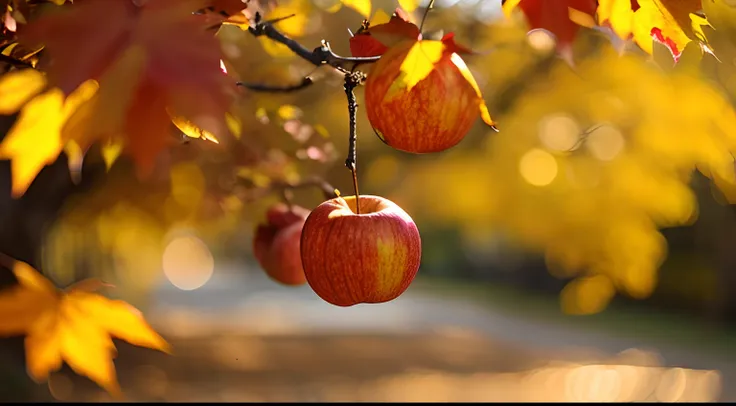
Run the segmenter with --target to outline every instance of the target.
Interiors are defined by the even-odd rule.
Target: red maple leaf
[[[574,40],[580,26],[570,19],[570,8],[589,15],[594,15],[597,7],[595,0],[520,0],[518,6],[523,12],[527,21],[532,29],[544,29],[554,34],[558,42],[558,48],[569,47]]]
[[[391,45],[396,42],[405,39],[421,39],[421,34],[418,27],[409,21],[408,17],[402,9],[397,8],[388,23],[371,26],[366,20],[357,32],[350,40],[350,46],[351,54],[356,57],[364,57],[379,56],[386,52]]]
[[[94,134],[76,134],[72,136],[88,142],[107,137],[122,136],[125,141],[125,150],[134,160],[144,174],[152,169],[156,157],[173,138],[170,132],[171,114],[186,117],[199,127],[218,136],[227,134],[225,114],[231,103],[233,84],[220,69],[220,61],[223,57],[219,43],[204,21],[192,12],[212,3],[205,0],[85,0],[68,4],[31,22],[18,31],[21,42],[44,45],[49,58],[48,63],[38,67],[48,73],[49,82],[68,94],[89,78],[98,80],[110,72],[125,52],[134,48],[142,50],[142,66],[135,72],[124,72],[132,87],[120,90],[127,93],[116,102],[96,105],[89,116],[116,110],[123,118],[119,128],[106,129],[104,134],[96,132],[95,128],[86,128]],[[104,91],[105,84],[100,82],[100,92]]]

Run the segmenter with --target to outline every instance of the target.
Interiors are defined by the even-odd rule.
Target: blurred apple
[[[307,209],[297,206],[292,206],[291,210],[286,204],[277,204],[268,209],[266,215],[266,223],[258,225],[255,232],[253,251],[254,255],[261,266],[271,279],[286,285],[303,285],[306,281],[300,257],[300,239],[302,228],[309,213]]]
[[[421,240],[417,227],[409,215],[396,204],[382,197],[361,194],[360,199],[360,214],[356,214],[356,200],[355,196],[340,197],[325,201],[311,212],[304,225],[301,237],[301,256],[307,282],[317,295],[331,304],[346,307],[361,303],[382,303],[395,299],[407,289],[417,274],[421,257]]]

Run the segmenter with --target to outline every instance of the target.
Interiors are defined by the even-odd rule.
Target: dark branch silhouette
[[[359,64],[372,63],[379,60],[381,56],[369,57],[345,57],[335,54],[330,47],[329,42],[323,40],[320,46],[311,51],[295,40],[288,37],[272,25],[277,22],[293,16],[289,16],[273,20],[268,20],[264,21],[259,13],[255,14],[255,25],[249,28],[249,32],[256,37],[264,36],[273,40],[286,46],[298,56],[318,67],[328,65],[344,73],[349,72],[345,64]]]
[[[236,82],[236,85],[255,91],[260,92],[285,93],[301,90],[313,84],[314,82],[310,77],[306,77],[299,83],[294,85],[278,86],[274,86],[265,84],[255,83],[240,82]]]

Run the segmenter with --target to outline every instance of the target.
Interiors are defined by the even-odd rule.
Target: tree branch
[[[330,47],[329,42],[322,40],[321,46],[311,50],[305,47],[295,40],[288,37],[272,25],[277,22],[293,16],[289,16],[273,20],[263,21],[260,13],[256,13],[254,26],[249,27],[249,32],[256,37],[264,36],[270,39],[286,46],[298,56],[318,67],[324,65],[328,65],[344,73],[348,72],[345,64],[372,63],[378,61],[381,56],[369,57],[345,57],[335,54]]]
[[[300,83],[294,85],[280,86],[274,86],[263,84],[256,83],[236,82],[236,85],[255,91],[260,92],[285,93],[301,90],[313,84],[313,80],[309,77],[305,77]]]
[[[27,62],[2,54],[0,54],[0,62],[8,63],[9,64],[16,67],[31,68],[33,68],[33,65]]]

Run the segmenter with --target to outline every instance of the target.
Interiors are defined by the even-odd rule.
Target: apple
[[[269,277],[274,280],[286,285],[303,285],[306,281],[302,266],[300,254],[300,240],[302,228],[309,213],[307,209],[297,206],[288,207],[284,204],[277,204],[268,209],[266,215],[266,222],[257,226],[253,243],[254,256]]]
[[[404,60],[415,45],[412,41],[406,41],[390,48],[372,68],[365,85],[365,101],[367,116],[377,135],[384,143],[397,150],[412,153],[432,153],[446,150],[458,144],[467,134],[480,115],[479,110],[482,100],[459,66],[465,67],[457,53],[447,52],[434,66],[431,72],[409,91],[403,90],[395,97],[387,99],[386,95],[392,85],[401,73],[401,67]]]
[[[382,56],[370,69],[365,85],[365,106],[368,118],[377,135],[383,142],[397,150],[418,154],[444,151],[458,144],[466,136],[478,117],[497,132],[476,80],[460,55],[474,53],[455,42],[453,33],[448,33],[439,40],[424,39],[418,26],[409,21],[409,16],[398,7],[389,22],[373,26],[365,22],[350,40],[350,50],[354,57]],[[412,76],[412,87],[406,84]]]
[[[390,301],[401,295],[409,286],[418,272],[421,258],[421,241],[419,232],[412,218],[401,208],[389,200],[379,196],[361,195],[359,199],[360,205],[360,214],[356,214],[356,196],[339,197],[323,202],[310,213],[303,227],[301,238],[301,259],[307,282],[317,295],[327,302],[337,306],[346,307],[361,303],[381,303]]]

